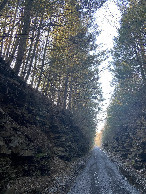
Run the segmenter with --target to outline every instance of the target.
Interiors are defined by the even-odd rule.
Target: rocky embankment
[[[130,184],[137,188],[140,192],[141,193],[146,193],[146,173],[145,169],[140,170],[140,171],[135,169],[135,167],[134,169],[131,163],[128,159],[123,159],[120,155],[113,153],[112,153],[108,151],[108,152],[104,149],[102,150],[109,156],[110,160],[116,164],[121,174],[123,174],[129,182]]]
[[[72,114],[66,110],[63,110],[51,103],[48,98],[25,83],[21,78],[16,75],[10,67],[0,57],[0,170],[0,191],[3,192],[7,191],[11,193],[16,190],[19,193],[38,193],[44,191],[48,188],[51,188],[50,184],[53,184],[54,177],[58,177],[58,179],[64,179],[63,185],[67,185],[65,177],[67,176],[73,177],[81,167],[84,160],[78,159],[76,162],[75,159],[79,158],[87,153],[89,148],[88,142],[82,132],[73,119]]]

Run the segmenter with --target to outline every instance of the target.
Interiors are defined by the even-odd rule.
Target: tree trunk
[[[20,69],[23,59],[24,54],[26,49],[26,44],[29,33],[29,29],[31,20],[31,9],[33,5],[33,0],[26,0],[25,5],[24,12],[23,27],[22,32],[19,43],[17,56],[16,61],[16,63],[14,69],[17,74],[19,73]]]
[[[72,72],[71,75],[71,79],[70,77],[71,81],[70,79],[70,85],[69,98],[69,108],[71,111],[72,107],[72,87],[73,81]]]
[[[146,60],[145,49],[144,44],[142,40],[142,37],[140,37],[140,46],[141,60],[141,64],[140,65],[142,77],[143,79],[145,85],[146,83]]]
[[[40,30],[42,25],[43,18],[42,16],[40,23],[38,30],[38,31],[37,35],[36,40],[33,51],[30,61],[29,66],[25,79],[25,81],[27,81],[30,75],[31,70],[32,68],[33,62],[34,56],[35,58],[36,50],[37,46],[40,34]]]
[[[145,85],[146,83],[145,70],[144,71],[145,67],[144,69],[145,62],[144,59],[145,57],[142,52],[141,54],[142,51],[141,49],[142,49],[140,44],[140,50],[138,46],[139,45],[135,45],[136,50],[135,48],[135,50],[137,61],[140,67],[140,70],[143,82],[144,82]]]
[[[68,71],[65,79],[65,83],[64,88],[65,86],[64,92],[64,96],[63,109],[66,109],[67,104],[67,100],[68,88],[68,78],[69,80]]]
[[[24,78],[25,77],[25,80],[26,82],[30,74],[31,69],[29,64],[28,66],[28,64],[30,60],[31,53],[33,45],[35,34],[36,25],[37,15],[35,18],[33,29],[31,40],[28,53],[26,60],[22,63],[24,63],[24,67],[22,71],[21,72],[21,76]],[[28,67],[28,71],[27,69]],[[26,77],[24,76],[26,75]]]
[[[5,35],[1,40],[1,48],[0,55],[3,56],[4,52],[3,51],[4,41]],[[4,26],[3,29],[3,35],[4,35],[6,30],[6,26]],[[5,18],[5,24],[6,22],[6,16]]]
[[[57,105],[60,106],[61,106],[62,102],[61,104],[61,86],[60,88],[61,84],[61,76],[59,74],[59,81],[58,79],[59,83],[58,91],[57,96],[58,94],[57,99]]]
[[[12,37],[14,33],[14,32],[13,28],[14,30],[16,23],[15,25],[17,13],[19,2],[21,0],[17,0],[17,5],[15,11],[13,22],[12,27],[8,32],[9,35],[10,33],[10,40],[9,40],[5,53],[6,59],[7,61],[10,53],[10,49],[12,45]],[[21,22],[21,18],[19,21],[19,25]]]
[[[8,59],[7,58],[7,62],[10,66],[12,62],[17,48],[19,43],[19,37],[15,37],[16,40],[15,41],[13,45],[12,51]],[[21,26],[19,29],[18,28],[16,34],[19,34],[21,30]]]
[[[38,89],[40,85],[43,72],[43,70],[45,63],[45,59],[47,47],[48,43],[49,33],[48,31],[48,34],[45,45],[43,56],[42,62],[41,69],[38,82],[36,89],[38,90]]]
[[[35,76],[36,68],[38,56],[36,53],[35,58],[34,62],[35,60],[34,65],[32,75],[31,86],[33,87]],[[37,53],[38,53],[38,52],[37,51]]]

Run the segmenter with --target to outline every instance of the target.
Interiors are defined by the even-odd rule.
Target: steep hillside
[[[58,167],[53,166],[56,157],[60,161],[60,165],[79,157],[87,153],[90,148],[89,144],[90,144],[78,126],[76,126],[73,116],[69,111],[61,109],[55,105],[51,104],[47,97],[46,97],[39,92],[33,89],[17,76],[11,68],[0,57],[0,129],[0,160],[1,170],[0,174],[1,190],[6,190],[8,183],[15,183],[16,180],[28,180],[24,177],[33,177],[38,178],[52,175],[56,171]],[[25,181],[25,182],[27,186],[27,181]]]

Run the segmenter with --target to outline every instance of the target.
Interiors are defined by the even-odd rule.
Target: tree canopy
[[[96,9],[102,6],[105,0],[97,1],[93,0],[89,1],[85,0],[64,0],[51,1],[29,0],[22,1],[22,0],[10,1],[3,1],[0,5],[0,21],[1,25],[0,36],[0,53],[3,58],[14,70],[16,74],[17,74],[29,84],[41,92],[50,99],[51,102],[63,109],[67,109],[73,113],[75,118],[87,136],[90,130],[92,135],[95,134],[96,119],[96,111],[101,99],[101,90],[100,88],[98,70],[99,60],[95,54],[91,54],[95,47],[95,36],[89,30],[93,20],[93,14]],[[81,120],[83,121],[81,125]]]
[[[112,101],[108,109],[108,114],[104,133],[103,138],[103,143],[104,147],[112,152],[116,152],[125,159],[128,159],[133,165],[136,169],[140,169],[144,167],[144,163],[145,159],[144,152],[145,148],[144,144],[145,140],[146,118],[146,84],[145,80],[146,76],[145,57],[144,48],[145,42],[144,35],[145,31],[144,27],[145,15],[145,2],[142,0],[140,1],[136,1],[127,8],[122,17],[121,22],[121,26],[119,30],[119,36],[115,40],[115,44],[113,52],[113,71],[115,76],[114,80],[115,86],[116,84],[114,93],[112,97]]]

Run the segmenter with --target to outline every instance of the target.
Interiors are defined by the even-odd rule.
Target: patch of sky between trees
[[[99,32],[101,33],[97,36],[96,44],[99,45],[96,51],[97,53],[99,52],[106,51],[104,52],[110,51],[113,47],[113,40],[118,34],[117,30],[120,26],[121,13],[115,1],[113,0],[108,0],[101,8],[96,11],[95,16],[95,22],[97,23]],[[103,93],[103,98],[105,99],[103,102],[102,109],[99,113],[97,117],[98,123],[97,130],[100,131],[103,129],[106,117],[106,112],[107,108],[109,105],[112,94],[114,88],[111,83],[112,81],[113,76],[111,72],[109,71],[109,67],[112,61],[112,58],[109,53],[109,55],[105,61],[103,61],[99,67],[100,76],[100,80]]]

